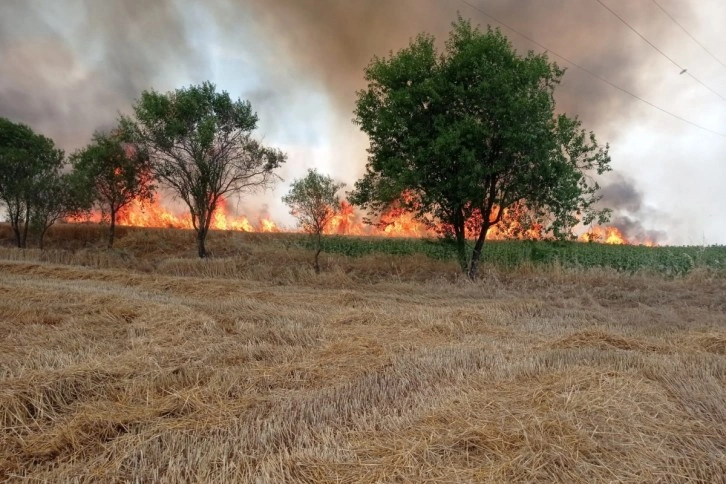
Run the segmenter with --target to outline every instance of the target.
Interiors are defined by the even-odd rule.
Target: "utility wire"
[[[702,130],[721,137],[726,138],[726,133],[719,132],[689,120],[671,112],[647,100],[628,90],[617,85],[587,68],[550,49],[544,45],[504,22],[488,13],[480,7],[472,3],[468,0],[459,0],[459,1],[509,30],[513,32],[537,46],[577,68],[606,84],[660,111],[665,114],[685,123]]]
[[[687,35],[699,46],[723,67],[726,68],[726,64],[722,61],[698,40],[679,22],[663,7],[656,0],[652,0],[653,3],[672,21]]]
[[[726,98],[718,92],[703,82],[674,60],[655,45],[631,25],[622,17],[605,4],[602,0],[594,0],[599,4],[617,18],[632,31],[637,35],[655,50],[668,60],[680,70],[680,74],[686,74],[714,94],[726,102]]]

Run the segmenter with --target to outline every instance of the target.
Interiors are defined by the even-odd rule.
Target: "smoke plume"
[[[110,126],[115,120],[119,110],[128,110],[131,103],[145,89],[156,87],[173,88],[173,77],[197,70],[206,71],[205,55],[192,44],[182,18],[179,4],[170,0],[125,0],[117,2],[100,2],[85,0],[62,2],[35,0],[5,0],[0,7],[0,55],[4,73],[0,80],[0,115],[25,123],[55,138],[58,144],[67,149],[77,149],[89,139],[94,130]]]
[[[0,52],[4,71],[0,84],[0,114],[57,132],[60,144],[67,146],[86,136],[89,125],[102,125],[113,119],[118,109],[125,109],[144,89],[179,87],[175,79],[201,78],[212,74],[209,67],[210,36],[205,38],[204,29],[214,33],[218,42],[253,57],[261,44],[276,47],[276,64],[295,64],[298,77],[285,79],[285,86],[270,85],[268,95],[259,98],[264,104],[302,78],[320,83],[334,99],[341,117],[350,119],[355,90],[362,87],[362,70],[374,55],[385,55],[404,46],[416,34],[426,31],[443,41],[457,12],[476,23],[498,25],[464,3],[429,0],[294,0],[212,0],[203,7],[181,0],[126,0],[115,2],[72,0],[60,3],[53,0],[5,0],[0,7]],[[481,0],[473,2],[485,11],[618,84],[635,92],[642,91],[637,73],[650,56],[649,47],[634,37],[631,49],[622,49],[622,25],[607,12],[592,3],[575,0],[531,1]],[[595,130],[628,100],[614,95],[612,88],[571,67],[557,96],[562,110],[580,115]],[[641,3],[620,2],[617,7],[635,24],[643,24],[653,13]],[[541,49],[504,28],[519,50]],[[255,42],[244,42],[239,30],[255,31]],[[214,25],[195,24],[190,18],[207,15]],[[657,27],[650,35],[664,35]],[[564,66],[568,64],[554,56],[550,56]],[[262,66],[271,60],[257,59]]]
[[[646,229],[640,221],[653,215],[654,209],[644,204],[644,195],[636,186],[634,180],[616,172],[609,177],[610,182],[599,191],[602,196],[600,203],[603,207],[608,207],[614,210],[610,224],[616,227],[629,239],[641,241],[647,240],[657,243],[666,240],[666,232],[659,230]]]
[[[356,89],[363,87],[362,71],[374,55],[384,56],[406,45],[408,41],[420,32],[431,32],[443,44],[452,23],[459,14],[477,24],[502,27],[481,12],[462,2],[452,2],[409,0],[369,0],[352,2],[343,0],[246,0],[233,3],[248,7],[267,31],[281,33],[274,39],[284,50],[286,58],[296,63],[306,76],[316,78],[334,96],[345,115],[349,117]],[[497,0],[471,2],[487,13],[590,70],[635,93],[646,91],[639,76],[643,66],[652,60],[651,48],[638,38],[623,35],[624,26],[608,12],[593,2],[582,2],[578,0],[524,1]],[[632,102],[612,88],[550,53],[550,58],[569,69],[557,93],[559,110],[581,117],[592,129],[602,128],[615,113],[622,121],[622,105]],[[618,2],[618,10],[635,25],[651,25],[647,33],[656,43],[669,32],[665,23],[652,24],[653,11],[641,2]],[[503,27],[503,31],[521,52],[529,50],[541,51],[540,47]],[[623,48],[623,39],[629,48]]]

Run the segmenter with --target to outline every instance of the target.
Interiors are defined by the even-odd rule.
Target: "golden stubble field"
[[[131,235],[119,240],[119,250],[28,251],[0,248],[0,480],[134,482],[725,482],[726,470],[726,278],[701,272],[676,280],[650,275],[619,275],[612,272],[527,269],[506,273],[488,269],[476,284],[457,279],[455,266],[414,257],[326,258],[324,273],[317,277],[305,262],[309,254],[217,237],[214,244],[231,247],[222,257],[200,262],[169,237]]]

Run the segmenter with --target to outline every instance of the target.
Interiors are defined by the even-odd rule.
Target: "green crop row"
[[[689,247],[678,247],[672,246],[654,247],[592,243],[545,241],[487,241],[482,256],[482,262],[503,268],[514,268],[524,264],[547,265],[557,264],[566,267],[590,268],[595,267],[611,268],[625,272],[648,270],[670,275],[685,274],[697,267],[705,267],[717,270],[726,270],[726,246]],[[405,239],[340,236],[327,236],[324,240],[324,252],[356,257],[375,253],[398,255],[422,254],[438,260],[456,260],[455,245],[444,241],[425,239]],[[293,243],[303,248],[312,248],[314,242],[306,237],[297,237]]]

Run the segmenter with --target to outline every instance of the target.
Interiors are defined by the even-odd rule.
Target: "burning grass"
[[[324,273],[317,277],[308,265],[309,253],[282,236],[216,234],[217,259],[196,261],[188,232],[128,231],[113,251],[97,249],[89,234],[78,234],[77,241],[56,239],[55,249],[45,252],[0,248],[0,480],[80,481],[203,482],[497,482],[508,481],[613,482],[723,482],[726,465],[726,278],[703,269],[675,279],[643,274],[626,275],[603,269],[585,271],[528,266],[505,271],[488,266],[481,282],[461,281],[454,263],[416,255],[326,256]]]

